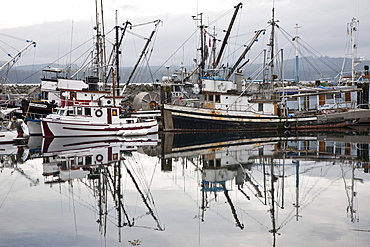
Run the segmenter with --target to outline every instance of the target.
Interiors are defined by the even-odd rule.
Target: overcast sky
[[[203,22],[209,26],[209,31],[227,29],[235,5],[242,1],[243,6],[234,25],[233,34],[235,44],[247,44],[254,34],[255,30],[266,28],[270,19],[273,0],[250,0],[246,1],[228,0],[189,0],[185,1],[163,0],[137,0],[133,1],[121,0],[104,0],[105,28],[107,32],[113,29],[116,9],[118,13],[118,21],[120,25],[128,19],[133,25],[161,19],[161,23],[155,37],[153,54],[150,61],[151,65],[178,65],[182,62],[189,63],[195,56],[195,51],[182,46],[187,39],[192,42],[189,38],[195,31],[197,24],[191,17],[199,13],[203,13]],[[36,64],[58,62],[62,63],[75,60],[71,57],[58,58],[91,38],[95,21],[95,0],[67,0],[61,1],[39,0],[30,1],[22,0],[2,2],[0,18],[0,61],[7,61],[6,52],[14,55],[15,51],[9,45],[20,50],[27,45],[23,39],[34,39],[37,43],[37,47],[29,50],[19,61],[20,65],[32,63]],[[347,39],[346,28],[347,24],[354,17],[359,20],[359,28],[358,55],[370,60],[370,17],[369,13],[370,0],[275,0],[275,15],[281,27],[292,35],[295,35],[295,25],[299,24],[299,37],[324,56],[341,57],[345,56]],[[124,44],[131,48],[122,48],[124,57],[123,64],[128,66],[134,64],[143,46],[145,40],[141,36],[148,37],[155,24],[151,23],[145,26],[131,29],[137,35],[127,39]],[[88,42],[83,48],[87,50],[92,42]],[[2,34],[16,37],[21,39],[11,39]],[[260,39],[266,44],[269,36]],[[220,33],[217,37],[222,40],[224,34]],[[80,56],[76,50],[74,56]]]

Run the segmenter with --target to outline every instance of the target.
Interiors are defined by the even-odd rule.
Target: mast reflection
[[[355,172],[369,173],[369,150],[370,136],[365,133],[360,133],[346,130],[333,132],[265,133],[251,133],[244,135],[215,133],[167,134],[162,137],[162,150],[160,155],[163,171],[176,173],[176,169],[181,170],[182,176],[186,177],[185,173],[193,168],[192,177],[196,179],[201,195],[199,220],[204,223],[208,220],[205,214],[219,209],[221,202],[229,204],[229,211],[222,215],[217,210],[219,217],[230,222],[231,217],[235,226],[242,230],[248,230],[248,222],[243,222],[246,215],[263,226],[262,220],[248,214],[248,208],[256,199],[262,206],[267,207],[271,221],[270,226],[264,225],[267,231],[272,234],[272,246],[276,246],[276,237],[281,234],[281,229],[293,219],[297,221],[304,216],[303,210],[332,184],[324,181],[324,186],[318,185],[324,180],[333,180],[343,179],[348,196],[348,216],[352,222],[356,222],[355,197],[355,183],[362,180],[355,176]],[[303,187],[307,181],[301,179],[307,174],[317,177],[317,181],[311,183],[309,189]],[[331,168],[340,166],[342,173],[339,177],[331,178]],[[184,191],[189,186],[189,182],[184,182]],[[349,172],[353,175],[349,179],[345,174]],[[294,197],[288,194],[294,191]]]

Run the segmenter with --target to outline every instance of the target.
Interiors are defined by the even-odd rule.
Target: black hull
[[[260,123],[248,123],[228,121],[218,120],[206,120],[198,118],[193,118],[177,116],[173,116],[173,131],[198,131],[196,132],[211,131],[215,132],[222,131],[224,132],[229,131],[258,131],[287,130],[317,129],[338,128],[343,128],[348,126],[352,124],[353,120],[344,121],[343,119],[340,119],[322,122],[318,121],[296,122],[288,122],[284,119],[279,123],[270,123],[266,122]]]
[[[24,115],[41,115],[45,116],[45,115],[53,113],[54,109],[58,106],[55,104],[44,101],[36,101],[22,100],[22,111]]]
[[[323,130],[333,128],[342,128],[347,127],[356,123],[357,119],[353,118],[345,118],[342,116],[334,116],[326,117],[313,115],[304,117],[262,117],[234,115],[220,114],[221,113],[213,114],[207,111],[199,112],[182,111],[177,109],[165,110],[164,111],[164,131],[185,132],[203,132],[207,131],[216,132],[223,132],[260,131],[275,131],[312,129],[311,130],[319,129]]]
[[[173,125],[175,130],[180,131],[184,131],[188,130],[193,131],[212,131],[216,132],[221,131],[248,131],[269,130],[284,130],[283,123],[244,123],[235,121],[213,120],[206,120],[198,118],[193,118],[177,116],[173,116]]]

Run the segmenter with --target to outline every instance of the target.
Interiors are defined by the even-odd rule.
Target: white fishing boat
[[[123,135],[128,134],[135,135],[152,134],[158,132],[158,124],[156,119],[140,120],[139,118],[129,117],[120,117],[120,107],[88,106],[71,106],[64,108],[58,108],[57,113],[48,115],[44,118],[41,119],[42,123],[42,133],[44,137],[93,136],[118,135]]]
[[[57,107],[86,106],[98,113],[109,107],[113,107],[118,116],[124,107],[123,101],[125,97],[119,95],[120,88],[119,85],[120,79],[119,70],[119,57],[122,39],[124,37],[126,28],[130,27],[132,23],[126,22],[122,29],[117,23],[116,30],[116,42],[113,44],[111,54],[107,60],[106,56],[107,44],[105,40],[103,12],[102,5],[96,4],[96,25],[94,29],[96,33],[94,41],[94,50],[88,53],[88,60],[76,71],[72,74],[70,65],[67,69],[49,67],[43,69],[43,78],[41,78],[41,101],[23,101],[23,114],[30,117],[28,121],[32,135],[39,135],[43,134],[42,128],[44,128],[51,123],[41,125],[41,120],[50,122],[50,119],[58,118],[59,112],[50,117],[46,114],[51,114],[55,111]],[[137,118],[131,118],[130,112],[127,112],[126,116],[130,116],[127,120],[120,118],[119,122],[126,125],[131,124],[133,129],[126,127],[118,135],[143,135],[153,133],[153,131],[136,130],[141,126],[146,129],[157,121],[141,121]],[[118,130],[122,130],[121,126],[117,126],[110,122],[111,120],[103,116],[92,120],[90,116],[88,122],[92,124],[104,124],[104,117],[107,121],[105,124],[109,127],[100,133],[94,132],[97,135],[103,134],[110,135],[116,135]],[[69,121],[76,121],[82,124],[86,123],[82,116],[76,113],[73,118],[73,120],[68,117]],[[57,130],[55,133],[47,132],[47,136],[60,136]],[[89,128],[79,134],[85,136]],[[157,29],[159,20],[155,21]],[[102,127],[93,126],[95,130]],[[32,113],[36,113],[35,117],[31,117]],[[151,36],[147,41],[148,44],[151,40]],[[119,41],[118,34],[122,35]],[[137,66],[137,64],[132,72],[133,74]],[[95,55],[90,59],[91,54]],[[84,129],[82,126],[77,129]],[[126,86],[130,82],[126,81]],[[104,106],[101,110],[99,106]],[[72,133],[68,132],[64,136]],[[152,36],[156,33],[153,31]],[[146,44],[145,49],[148,48]]]

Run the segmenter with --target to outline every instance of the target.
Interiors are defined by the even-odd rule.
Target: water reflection
[[[247,242],[256,246],[309,246],[314,244],[344,246],[365,246],[369,240],[370,216],[366,209],[370,202],[369,179],[369,152],[370,134],[351,131],[291,133],[269,132],[241,134],[202,133],[154,135],[143,138],[96,137],[82,138],[49,138],[32,137],[27,145],[21,146],[8,145],[0,147],[1,168],[0,191],[0,220],[15,226],[11,229],[1,224],[0,231],[6,246],[24,243],[28,245],[76,246],[80,245],[101,246],[132,245],[155,246],[238,246]],[[55,222],[30,223],[35,218],[56,218]],[[32,216],[25,213],[15,218],[11,216],[27,210],[32,211]],[[33,227],[25,231],[24,223]],[[30,189],[22,187],[26,181]],[[302,243],[302,238],[308,239],[308,243]],[[55,243],[55,234],[60,241]]]
[[[337,181],[342,178],[347,199],[347,215],[352,223],[359,222],[355,203],[357,182],[364,183],[364,178],[357,177],[355,173],[362,173],[369,182],[369,150],[370,136],[366,133],[360,133],[349,131],[330,131],[332,132],[270,133],[266,133],[234,137],[230,134],[226,136],[218,134],[167,135],[164,140],[170,144],[163,143],[162,162],[164,169],[170,170],[176,167],[182,167],[183,171],[188,170],[188,166],[194,166],[200,174],[198,183],[201,193],[201,201],[199,219],[204,223],[206,211],[219,210],[220,203],[227,202],[230,211],[226,214],[233,217],[236,228],[244,229],[245,225],[241,219],[240,215],[244,214],[261,226],[272,235],[271,245],[276,247],[276,238],[280,233],[281,229],[293,220],[299,221],[307,207],[319,197]],[[244,208],[235,205],[233,199],[251,201],[255,200],[267,210],[271,221],[269,226],[253,215],[249,215],[248,206]],[[340,172],[336,176],[332,174],[335,168],[339,168]],[[219,215],[221,219],[227,219],[225,215]],[[287,189],[292,197],[287,198]],[[235,194],[232,199],[231,193]]]
[[[65,138],[43,139],[42,147],[43,167],[43,175],[47,184],[66,182],[73,186],[72,180],[88,178],[84,180],[85,187],[89,188],[91,194],[95,197],[99,218],[97,222],[99,225],[99,230],[104,236],[106,235],[108,218],[113,206],[116,211],[116,222],[113,223],[119,229],[126,226],[131,227],[136,225],[135,219],[131,218],[123,202],[123,189],[122,178],[124,170],[132,181],[141,197],[143,202],[156,224],[155,230],[163,230],[156,215],[154,214],[151,203],[151,200],[147,198],[148,193],[143,192],[125,161],[126,159],[131,157],[133,152],[139,152],[151,155],[155,152],[158,142],[158,135],[149,135],[151,136],[126,138],[114,137],[87,137],[80,140],[73,138]],[[118,239],[121,243],[121,231],[119,231]]]

